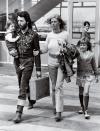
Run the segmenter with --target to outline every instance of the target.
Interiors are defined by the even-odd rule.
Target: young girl
[[[17,47],[16,43],[19,38],[18,34],[17,36],[16,27],[16,23],[13,21],[9,20],[6,25],[7,32],[6,32],[5,36],[6,44],[8,48],[9,52],[9,54],[13,56],[14,58],[15,65],[18,65],[19,66],[18,71],[23,69],[25,68],[21,65],[20,64],[18,56]]]
[[[15,30],[15,23],[14,22],[9,20],[6,25],[6,27],[7,31],[5,36],[5,40],[9,42],[10,43],[6,43],[9,45],[9,52],[10,54],[16,57],[18,57],[18,55],[15,42],[19,39],[19,36],[14,36],[16,35]],[[12,54],[12,52],[15,52],[15,55],[14,53]]]
[[[85,119],[89,119],[90,117],[89,113],[88,115],[88,111],[89,95],[89,89],[93,80],[96,78],[97,78],[97,71],[95,59],[94,53],[91,51],[91,47],[90,43],[85,39],[87,38],[83,38],[79,41],[81,42],[78,42],[79,50],[80,54],[77,60],[77,84],[79,87],[79,98],[81,107],[81,111],[80,109],[79,114],[80,114],[84,113],[85,117]]]

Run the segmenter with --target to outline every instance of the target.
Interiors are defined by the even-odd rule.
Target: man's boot
[[[36,100],[30,100],[30,97],[28,97],[29,104],[28,105],[28,109],[32,109],[34,104],[36,103]]]
[[[23,110],[23,106],[17,105],[17,109],[15,118],[13,119],[14,123],[20,123],[21,122],[21,118]]]

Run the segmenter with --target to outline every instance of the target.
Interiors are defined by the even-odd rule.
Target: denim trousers
[[[49,64],[48,68],[49,66],[49,73],[52,85],[52,94],[55,90],[55,96],[56,102],[55,109],[56,107],[56,112],[63,112],[63,89],[64,75],[60,67],[58,66],[59,67],[50,66]]]
[[[23,70],[17,71],[18,66],[16,64],[15,67],[16,71],[18,80],[19,88],[18,102],[18,106],[19,105],[25,106],[24,105],[26,101],[27,94],[30,92],[28,92],[29,90],[29,82],[32,75],[33,68],[34,64],[34,61],[31,59],[20,59],[20,63],[22,64],[25,63],[24,67],[25,67]]]

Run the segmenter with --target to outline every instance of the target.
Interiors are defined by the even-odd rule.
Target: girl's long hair
[[[92,44],[84,37],[80,39],[77,44],[77,47],[80,47],[80,43],[81,45],[82,43],[87,45],[87,50],[92,51]]]

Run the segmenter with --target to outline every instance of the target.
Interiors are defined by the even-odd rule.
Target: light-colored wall
[[[13,59],[9,54],[8,51],[8,49],[7,49],[5,41],[0,41],[0,63],[12,63]]]

